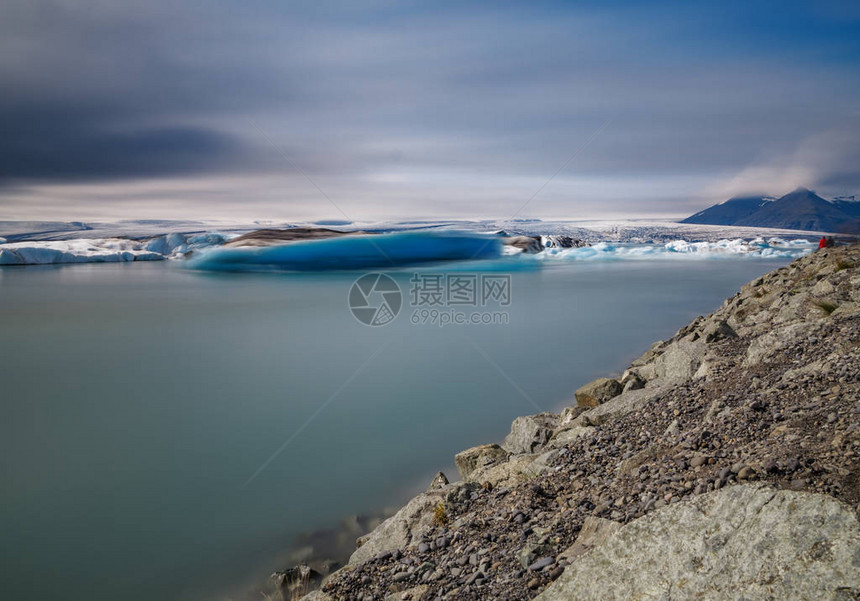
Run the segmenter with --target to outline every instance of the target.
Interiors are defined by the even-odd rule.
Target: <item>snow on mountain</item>
[[[808,189],[801,187],[775,200],[762,196],[738,197],[708,208],[685,219],[681,223],[711,224],[756,227],[779,228],[823,232],[843,232],[848,233],[860,230],[860,204],[842,198],[829,201],[824,199]]]

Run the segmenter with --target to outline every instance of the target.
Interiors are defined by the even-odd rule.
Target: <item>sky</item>
[[[3,0],[0,10],[0,220],[218,219],[245,222],[253,220],[476,218],[668,218],[685,216],[738,193],[783,194],[802,184],[826,196],[860,193],[860,2],[820,0],[816,2],[441,2],[233,0]]]

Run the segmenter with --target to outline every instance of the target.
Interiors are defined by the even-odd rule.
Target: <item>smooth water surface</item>
[[[696,316],[715,309],[742,284],[788,261],[741,257],[716,261],[638,261],[561,263],[513,274],[507,325],[433,326],[410,323],[410,271],[396,274],[406,305],[393,323],[375,328],[358,323],[347,307],[348,290],[358,274],[300,275],[212,275],[182,269],[177,263],[55,266],[0,269],[0,375],[3,418],[0,422],[0,598],[21,601],[185,600],[224,599],[279,567],[277,559],[298,532],[331,525],[345,516],[400,503],[441,468],[454,480],[453,453],[467,447],[503,439],[514,416],[559,408],[588,379],[620,371],[655,340],[668,337]]]

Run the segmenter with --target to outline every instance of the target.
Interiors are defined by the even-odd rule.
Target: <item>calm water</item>
[[[453,453],[475,444],[501,440],[515,416],[560,407],[584,381],[622,368],[657,339],[665,338],[698,314],[710,312],[743,283],[788,261],[739,258],[714,261],[691,260],[553,264],[540,271],[513,274],[508,324],[438,327],[411,324],[409,306],[386,327],[364,327],[347,310],[347,294],[356,274],[288,276],[268,275],[213,276],[184,270],[176,264],[87,265],[0,269],[0,374],[3,417],[0,426],[0,598],[18,600],[219,600],[279,567],[275,559],[299,531],[331,525],[344,516],[401,502],[441,468],[454,480]],[[409,272],[396,276],[409,302]],[[281,446],[282,452],[260,469]]]

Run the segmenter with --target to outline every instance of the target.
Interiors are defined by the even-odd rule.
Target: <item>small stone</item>
[[[426,543],[423,542],[418,545],[418,552],[421,553],[426,553],[430,550],[430,546]]]
[[[527,567],[529,571],[537,571],[541,570],[546,567],[551,565],[555,562],[554,558],[550,557],[542,557]]]
[[[550,571],[549,576],[551,580],[555,580],[562,575],[564,571],[564,567],[560,565],[554,568]]]
[[[743,480],[747,479],[753,476],[754,470],[748,466],[744,466],[738,473],[738,479]]]
[[[539,579],[537,578],[532,578],[527,584],[528,588],[533,590],[539,588],[541,583]]]
[[[689,465],[693,468],[697,468],[703,465],[707,462],[707,457],[700,455],[695,455],[691,460]]]
[[[392,579],[395,582],[401,582],[407,580],[410,576],[411,575],[407,572],[400,572],[396,574],[395,574]]]

